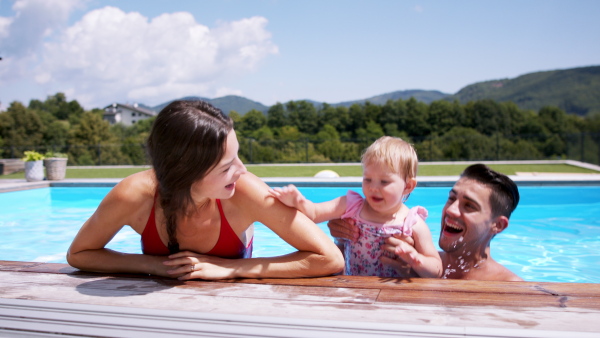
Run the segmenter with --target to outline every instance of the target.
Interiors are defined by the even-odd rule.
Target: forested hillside
[[[374,104],[384,104],[389,100],[395,100],[402,99],[406,100],[412,97],[421,102],[429,103],[450,96],[438,91],[414,90],[406,90],[404,91],[397,91],[375,96],[370,98],[331,104],[333,106],[342,106],[349,107],[355,104],[363,104],[367,101]],[[184,97],[179,99],[184,100],[203,100],[210,103],[227,113],[234,111],[242,116],[252,110],[257,110],[266,113],[269,107],[255,101],[239,96],[230,95],[228,96],[212,99],[197,97]],[[150,108],[150,109],[158,112],[172,101],[169,101]],[[313,104],[318,110],[326,103],[309,100],[302,100]]]
[[[234,121],[240,144],[240,157],[247,163],[350,162],[358,162],[363,149],[380,136],[387,135],[402,137],[415,145],[420,161],[573,159],[600,164],[600,116],[586,116],[570,115],[556,107],[545,107],[537,111],[522,109],[513,103],[488,100],[476,100],[464,104],[457,101],[437,100],[427,104],[411,98],[407,100],[389,100],[381,105],[368,102],[347,107],[324,104],[318,107],[307,101],[291,101],[270,106],[266,114],[258,110],[252,110],[242,116],[234,111],[229,114]],[[84,111],[77,101],[68,101],[63,93],[58,93],[44,101],[32,100],[27,107],[18,102],[12,102],[6,112],[0,112],[0,158],[20,158],[25,150],[65,152],[69,154],[69,164],[89,165],[98,164],[146,164],[144,145],[153,120],[142,120],[128,128],[120,124],[112,125],[102,119],[103,110]]]
[[[523,109],[531,109],[536,111],[545,106],[554,106],[563,110],[567,113],[583,116],[600,112],[600,66],[578,68],[531,73],[512,79],[495,80],[477,83],[464,88],[448,99],[457,99],[463,103],[479,100],[486,99],[502,102],[513,102]]]
[[[268,109],[268,107],[262,104],[248,99],[243,97],[232,95],[221,97],[219,98],[211,99],[200,97],[189,97],[179,98],[182,100],[202,100],[210,103],[216,107],[227,113],[231,111],[236,111],[242,115],[251,110],[256,110],[266,112]],[[159,112],[172,101],[165,102],[150,109]]]
[[[558,107],[567,113],[583,116],[600,113],[600,66],[593,66],[571,69],[537,72],[523,75],[513,79],[502,79],[476,83],[465,87],[453,95],[431,90],[408,90],[396,91],[363,99],[336,103],[329,102],[330,106],[338,107],[342,106],[348,108],[355,104],[363,104],[367,102],[378,105],[383,105],[390,100],[407,100],[413,98],[420,102],[428,104],[438,100],[445,99],[450,102],[457,100],[464,104],[473,101],[488,99],[500,102],[514,102],[519,108],[537,111],[546,106]],[[198,97],[186,97],[181,99],[202,99],[218,107],[226,113],[234,111],[242,116],[253,109],[266,113],[270,107],[243,97],[231,95],[214,99],[210,99]],[[321,109],[324,103],[308,99],[302,100],[313,104],[317,109]],[[150,108],[158,112],[171,101]]]

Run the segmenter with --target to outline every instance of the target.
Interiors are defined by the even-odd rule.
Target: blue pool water
[[[521,201],[511,220],[509,228],[492,240],[492,256],[527,281],[600,283],[600,186],[586,187],[520,187]],[[43,188],[31,190],[4,193],[0,193],[0,260],[31,261],[65,263],[65,254],[71,241],[84,221],[91,215],[110,188]],[[422,205],[429,210],[428,224],[436,244],[439,237],[441,212],[450,188],[420,188],[413,191],[407,203],[408,207]],[[274,256],[294,251],[290,246],[261,224],[256,225],[254,257]],[[139,235],[126,226],[107,246],[120,251],[140,253]],[[346,193],[349,188],[299,188],[307,197],[316,202],[328,200]],[[325,223],[318,225],[328,234]],[[359,193],[361,188],[351,188]]]

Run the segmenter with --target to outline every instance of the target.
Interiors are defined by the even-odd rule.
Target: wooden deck
[[[337,276],[300,279],[253,279],[212,282],[204,281],[181,281],[144,275],[110,275],[81,272],[67,265],[57,264],[0,261],[0,336],[41,336],[64,335],[137,337],[170,336],[209,336],[344,337],[367,336],[444,337],[600,337],[600,284],[509,282],[489,282],[424,279],[403,280],[368,277]]]

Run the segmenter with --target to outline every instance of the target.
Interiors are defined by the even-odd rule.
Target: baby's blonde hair
[[[370,164],[382,164],[388,167],[391,172],[401,175],[406,180],[410,178],[416,178],[418,166],[418,158],[415,150],[412,145],[398,137],[383,136],[378,139],[366,149],[362,156],[361,161],[363,166]]]

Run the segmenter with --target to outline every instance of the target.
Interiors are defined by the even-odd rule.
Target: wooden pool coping
[[[345,276],[287,279],[249,279],[214,281],[183,281],[146,275],[89,273],[80,271],[65,264],[0,261],[0,335],[46,335],[141,336],[147,337],[173,335],[313,337],[360,336],[371,335],[420,337],[597,337],[600,330],[600,284],[529,282],[495,282],[430,279],[422,278],[405,280],[390,278]]]

